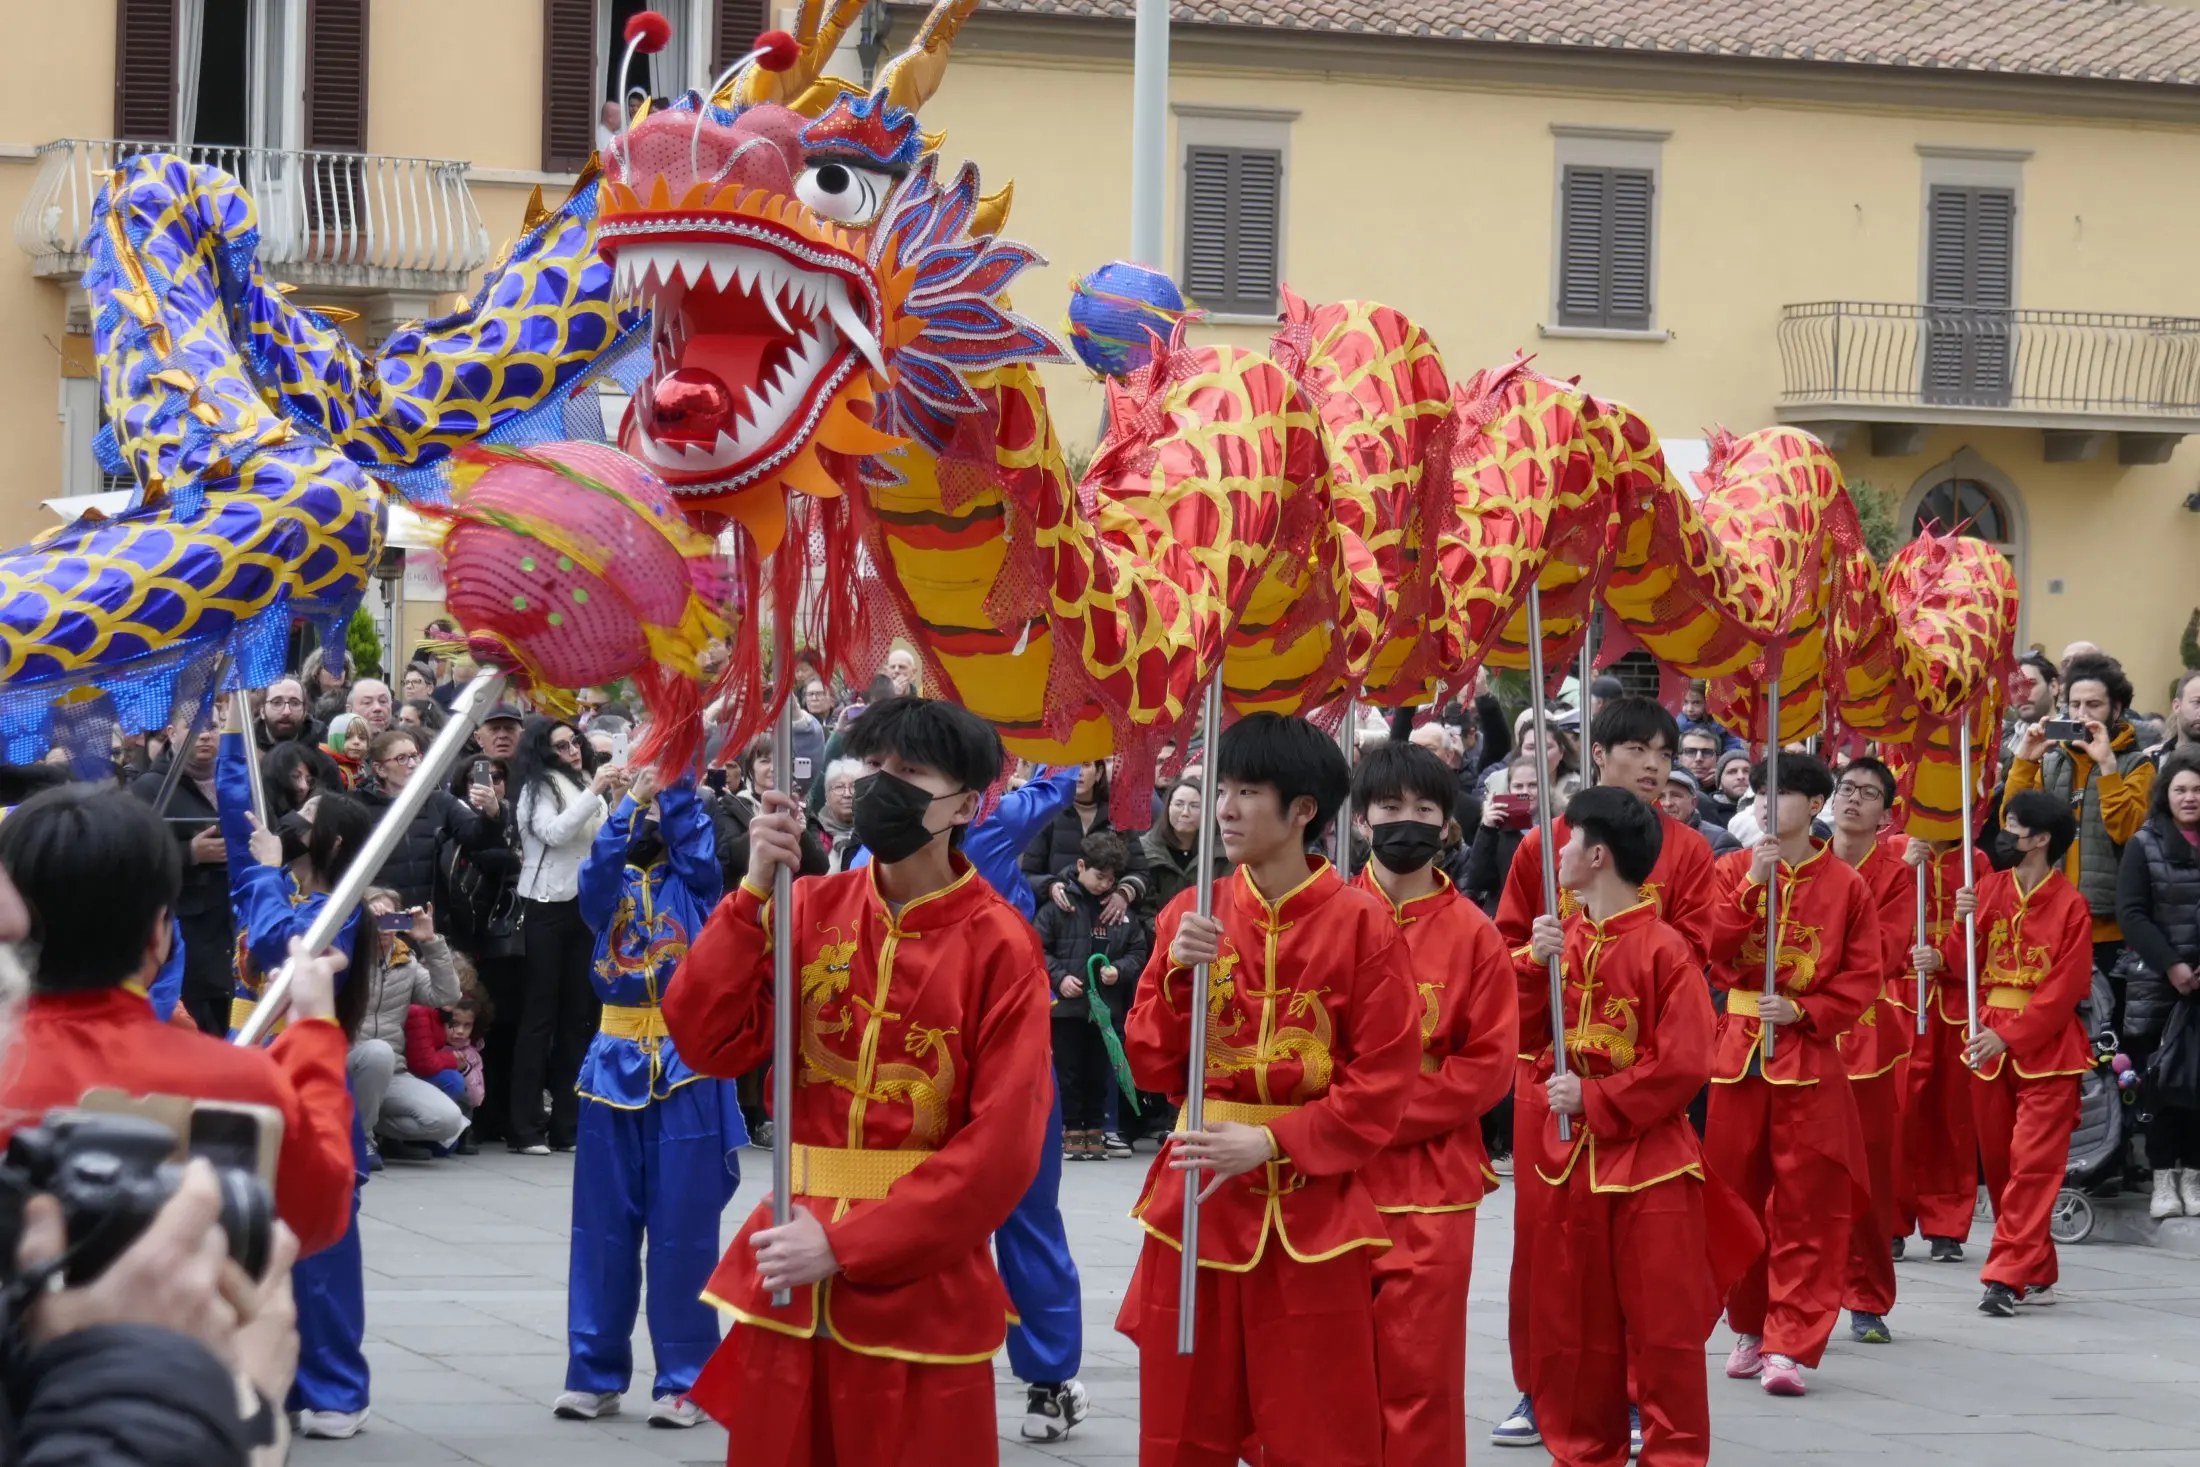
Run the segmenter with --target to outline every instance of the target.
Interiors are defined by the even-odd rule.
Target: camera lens
[[[223,1167],[216,1172],[222,1191],[221,1222],[230,1245],[230,1257],[254,1280],[263,1278],[272,1252],[274,1211],[271,1193],[253,1172]]]

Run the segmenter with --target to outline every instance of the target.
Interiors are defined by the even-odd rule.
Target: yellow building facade
[[[1287,0],[1224,24],[1181,22],[1173,34],[1167,239],[1183,279],[1194,157],[1248,151],[1275,158],[1273,270],[1307,298],[1380,298],[1430,329],[1456,379],[1525,349],[1542,369],[1639,407],[1689,462],[1710,430],[1795,422],[1827,437],[1850,477],[1885,493],[1903,520],[1958,513],[2010,553],[2024,590],[2020,641],[2049,649],[2093,639],[2125,660],[2146,708],[2162,707],[2200,582],[2200,334],[2200,194],[2184,184],[2200,164],[2200,16],[2162,5],[2108,5],[2153,59],[2154,79],[2046,74],[2074,64],[2041,40],[1999,66],[1825,62],[1624,44],[1628,6],[1604,7],[1599,46],[1335,30],[1327,5]],[[365,154],[449,163],[453,245],[421,268],[312,273],[300,295],[360,309],[364,335],[446,303],[517,226],[530,186],[555,194],[570,175],[545,167],[552,28],[590,0],[358,0],[367,29]],[[1017,186],[1010,231],[1049,257],[1019,296],[1040,320],[1060,320],[1072,276],[1128,252],[1132,83],[1129,0],[991,0],[967,26],[925,124],[948,133],[944,154]],[[0,207],[17,220],[17,263],[0,266],[0,428],[13,450],[0,496],[0,535],[13,544],[55,520],[42,501],[100,487],[83,462],[81,296],[38,249],[55,141],[113,135],[119,6],[38,7],[41,44],[0,61]],[[1560,265],[1598,262],[1568,183],[1632,188],[1634,255],[1603,282],[1633,304],[1584,315]],[[706,2],[671,7],[700,37],[683,65],[698,76],[748,10]],[[1071,446],[1090,448],[1101,397],[1081,372],[1049,370]],[[1198,327],[1207,336],[1257,345],[1267,330],[1252,310]],[[1744,7],[1809,28],[1842,5]],[[1940,23],[1990,15],[1986,0],[1933,7]],[[923,8],[888,5],[897,43],[911,34]],[[292,8],[282,0],[236,0],[270,25]],[[1440,15],[1443,4],[1371,8]]]

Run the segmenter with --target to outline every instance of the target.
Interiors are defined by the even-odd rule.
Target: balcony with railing
[[[461,290],[489,257],[489,239],[467,184],[465,163],[381,155],[64,138],[39,148],[39,172],[16,224],[16,238],[40,278],[74,281],[87,266],[84,243],[105,176],[135,154],[166,151],[231,174],[243,184],[258,209],[260,263],[275,279],[318,290],[438,292]]]
[[[1901,436],[1899,425],[1968,424],[2044,429],[2050,458],[2090,458],[2107,433],[2119,434],[2119,456],[2125,463],[2162,462],[2179,437],[2200,432],[2200,318],[2065,310],[2005,309],[1874,302],[1828,301],[1785,306],[1777,333],[1784,380],[1778,413],[1783,421],[1816,425],[1873,425],[1875,446]]]

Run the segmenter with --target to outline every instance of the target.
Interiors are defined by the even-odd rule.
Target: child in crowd
[[[459,1001],[445,1011],[446,1042],[459,1061],[463,1082],[459,1101],[469,1117],[484,1103],[485,1079],[481,1040],[493,1022],[493,1009],[486,994],[466,979],[471,970],[460,957],[464,985]],[[471,1138],[462,1137],[461,1153],[470,1154]]]
[[[1110,1065],[1102,1023],[1120,1033],[1129,1012],[1133,986],[1145,963],[1150,938],[1135,916],[1127,912],[1111,923],[1106,916],[1107,899],[1130,860],[1125,840],[1106,829],[1089,832],[1082,840],[1080,858],[1056,889],[1070,899],[1066,911],[1056,900],[1039,903],[1036,922],[1055,995],[1051,1011],[1055,1075],[1063,1112],[1063,1156],[1072,1160],[1098,1160],[1106,1157],[1103,1137]],[[1105,1010],[1095,1010],[1091,994],[1098,992]]]

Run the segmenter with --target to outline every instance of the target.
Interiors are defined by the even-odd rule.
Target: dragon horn
[[[908,48],[884,67],[877,83],[892,104],[914,113],[936,92],[947,66],[949,48],[964,22],[976,9],[978,0],[938,0]]]
[[[793,31],[800,53],[793,67],[778,73],[755,67],[741,72],[734,80],[733,103],[743,106],[767,103],[790,104],[819,78],[850,26],[858,20],[867,0],[804,0]]]

